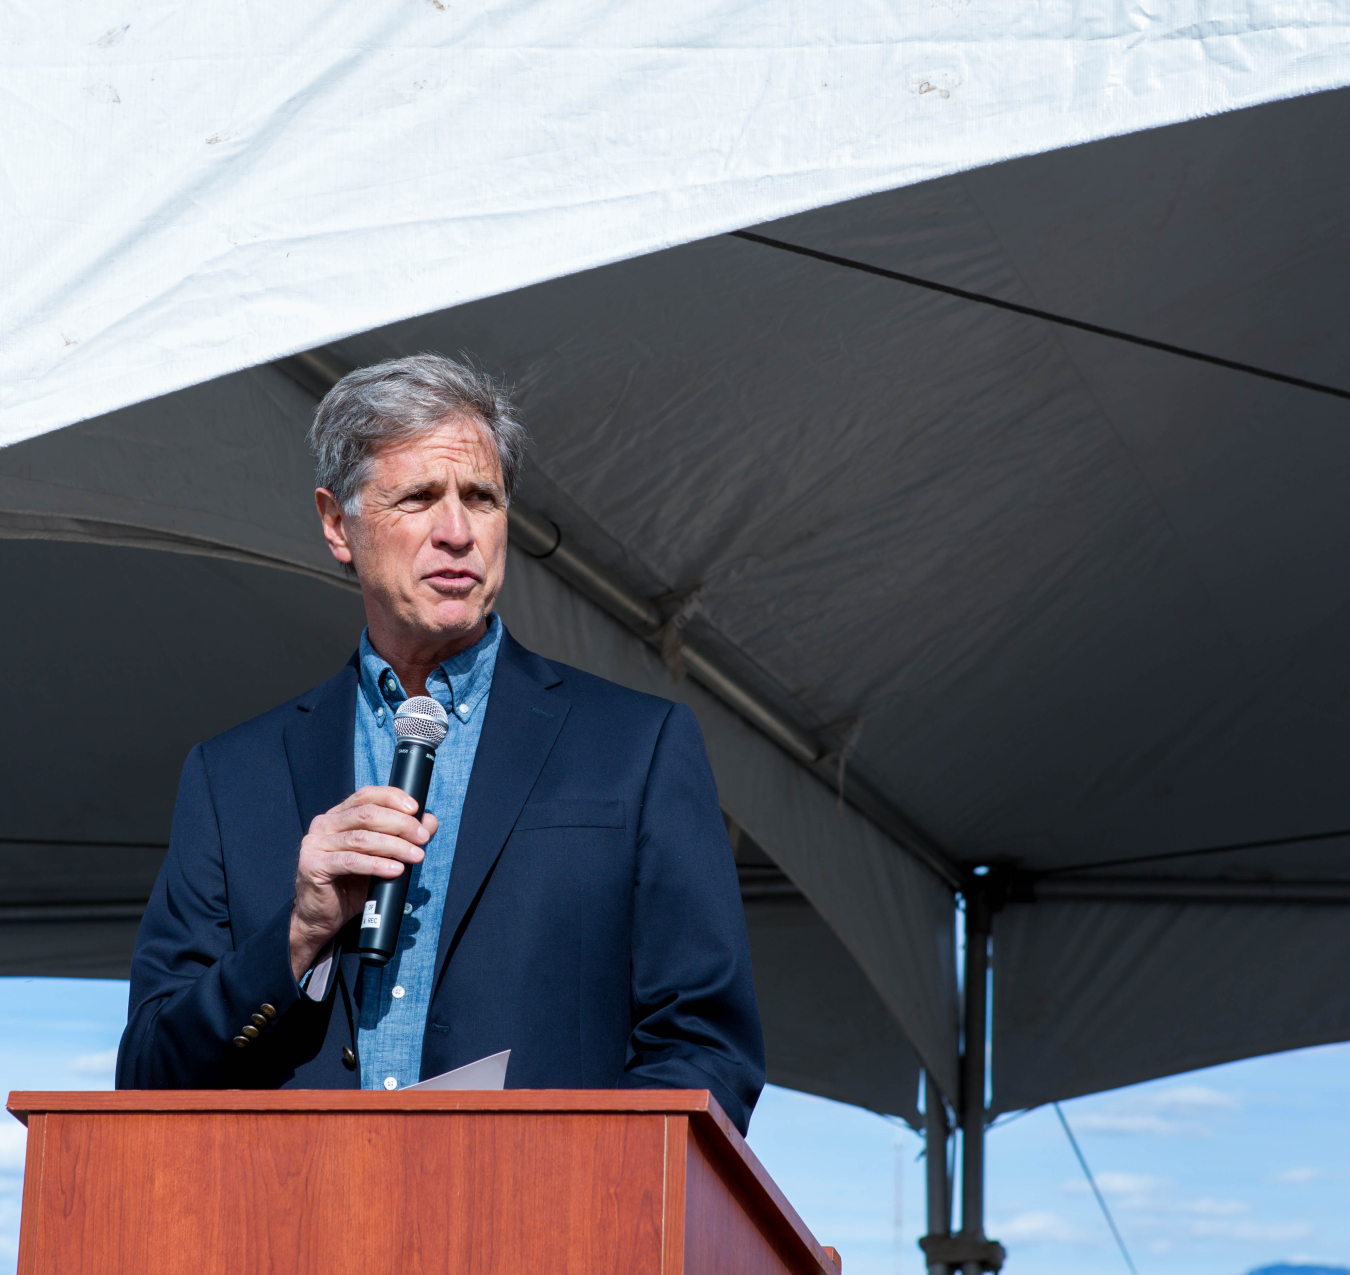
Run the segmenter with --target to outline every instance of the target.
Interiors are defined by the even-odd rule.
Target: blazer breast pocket
[[[625,824],[625,802],[618,800],[607,801],[591,800],[546,800],[525,804],[515,827],[516,832],[547,828],[623,828]]]

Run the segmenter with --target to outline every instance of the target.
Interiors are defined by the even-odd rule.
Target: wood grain
[[[29,1138],[19,1264],[21,1275],[404,1275],[722,1275],[835,1275],[835,1268],[706,1091],[631,1091],[380,1092],[362,1091],[14,1093],[8,1107],[29,1122]]]
[[[825,1265],[823,1251],[813,1244],[814,1252],[799,1243],[791,1227],[781,1225],[781,1218],[754,1216],[743,1181],[726,1172],[726,1162],[710,1150],[696,1132],[688,1142],[685,1229],[685,1272],[706,1275],[834,1275],[834,1265]]]
[[[17,1264],[17,1275],[33,1275],[36,1250],[38,1207],[42,1194],[44,1179],[44,1158],[47,1117],[38,1114],[28,1121],[24,1184],[21,1214],[21,1239]],[[24,1236],[33,1237],[26,1245],[23,1239]]]
[[[664,1118],[652,1115],[245,1113],[229,1115],[153,1113],[139,1116],[69,1114],[48,1116],[50,1169],[39,1196],[33,1275],[99,1272],[147,1275],[199,1275],[204,1271],[383,1274],[429,1271],[531,1275],[558,1272],[660,1275],[664,1148]]]
[[[684,1258],[684,1224],[686,1201],[686,1162],[689,1137],[689,1117],[681,1115],[665,1115],[665,1150],[663,1172],[664,1186],[662,1275],[680,1275],[685,1271]]]
[[[757,1218],[772,1236],[774,1243],[791,1256],[792,1268],[832,1275],[840,1268],[831,1260],[736,1129],[713,1100],[709,1110],[691,1118],[692,1141],[750,1217]]]

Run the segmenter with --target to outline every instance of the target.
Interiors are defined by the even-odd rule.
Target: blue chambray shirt
[[[428,680],[427,692],[445,707],[450,718],[449,733],[437,752],[426,806],[439,820],[438,832],[425,847],[426,858],[413,868],[396,954],[383,969],[362,966],[358,1039],[362,1088],[400,1088],[416,1082],[420,1076],[423,1037],[431,999],[439,932],[463,805],[483,723],[502,632],[501,621],[492,614],[486,635],[476,644],[442,663]],[[389,664],[375,651],[364,631],[360,643],[360,693],[357,697],[354,754],[356,787],[387,784],[396,742],[391,722],[398,704],[407,697]]]

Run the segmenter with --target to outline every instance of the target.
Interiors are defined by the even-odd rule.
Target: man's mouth
[[[446,570],[428,575],[425,579],[437,587],[449,589],[469,589],[478,583],[479,579],[475,574],[466,571]]]

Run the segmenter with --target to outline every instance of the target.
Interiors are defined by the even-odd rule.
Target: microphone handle
[[[392,879],[372,877],[361,920],[358,952],[362,964],[381,968],[392,958],[396,949],[410,878],[410,865],[405,864],[400,875]],[[435,758],[435,749],[418,741],[406,740],[397,744],[388,784],[412,796],[418,802],[417,817],[419,821],[424,811]]]

